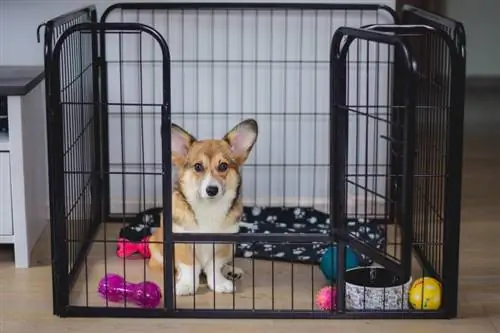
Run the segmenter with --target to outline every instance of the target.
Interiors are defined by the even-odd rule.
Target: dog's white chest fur
[[[192,205],[193,210],[198,224],[198,228],[197,232],[202,233],[218,233],[223,232],[222,228],[226,219],[226,217],[232,203],[232,198],[229,198],[229,196],[224,196],[215,202],[211,202],[208,200],[200,200]]]
[[[177,233],[189,232],[190,233],[237,233],[239,229],[239,220],[233,224],[226,221],[227,215],[235,197],[236,193],[232,193],[231,191],[227,191],[224,195],[214,200],[201,199],[194,193],[186,193],[186,196],[191,206],[197,221],[196,228],[188,230],[176,225],[173,231]],[[202,243],[195,245],[196,257],[204,270],[207,264],[211,262],[217,250],[217,244]]]
[[[205,200],[201,200],[192,206],[194,212],[198,223],[198,228],[197,233],[234,233],[238,232],[238,223],[234,224],[227,224],[226,217],[233,200],[233,196],[227,194],[213,202]],[[196,255],[203,269],[212,259],[217,249],[217,244],[196,244]]]

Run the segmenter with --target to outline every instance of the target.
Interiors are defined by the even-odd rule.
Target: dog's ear
[[[171,128],[171,146],[172,162],[175,166],[180,167],[185,164],[188,151],[191,146],[196,139],[186,131],[176,124],[172,123]]]
[[[253,119],[248,119],[243,121],[237,125],[232,129],[224,136],[223,140],[227,141],[231,147],[232,153],[234,159],[237,164],[242,165],[246,160],[256,141],[258,134],[258,126],[257,122]]]

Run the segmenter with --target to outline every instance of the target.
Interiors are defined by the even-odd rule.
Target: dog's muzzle
[[[211,199],[216,197],[221,194],[222,190],[222,187],[220,183],[209,175],[207,175],[203,181],[201,185],[200,192],[201,197],[204,198],[209,198]]]

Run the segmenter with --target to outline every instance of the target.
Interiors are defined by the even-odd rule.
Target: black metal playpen
[[[116,3],[105,10],[99,22],[95,6],[84,8],[44,22],[50,186],[54,313],[60,316],[300,318],[449,318],[457,316],[458,270],[465,65],[465,36],[460,22],[407,5],[399,15],[388,6],[364,4],[232,3]],[[178,234],[171,229],[171,193],[176,172],[171,165],[171,122],[176,123],[198,138],[219,137],[245,118],[254,118],[260,126],[257,142],[241,173],[244,211],[238,234]],[[227,273],[226,278],[234,280],[235,292],[224,294],[203,289],[191,296],[176,296],[173,260],[165,259],[164,270],[153,272],[148,267],[148,240],[162,211],[165,217],[163,252],[173,254],[176,243],[223,242],[234,244],[234,265],[242,268],[238,274]],[[106,274],[117,274],[130,283],[153,281],[161,288],[161,303],[148,308],[136,305],[139,295],[129,290],[116,299],[102,297],[97,290],[99,282]],[[319,289],[334,286],[320,296]]]

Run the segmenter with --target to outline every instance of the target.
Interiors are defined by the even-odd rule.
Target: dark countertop
[[[16,96],[25,95],[30,92],[33,88],[43,80],[44,76],[44,66],[0,66],[0,96]]]

